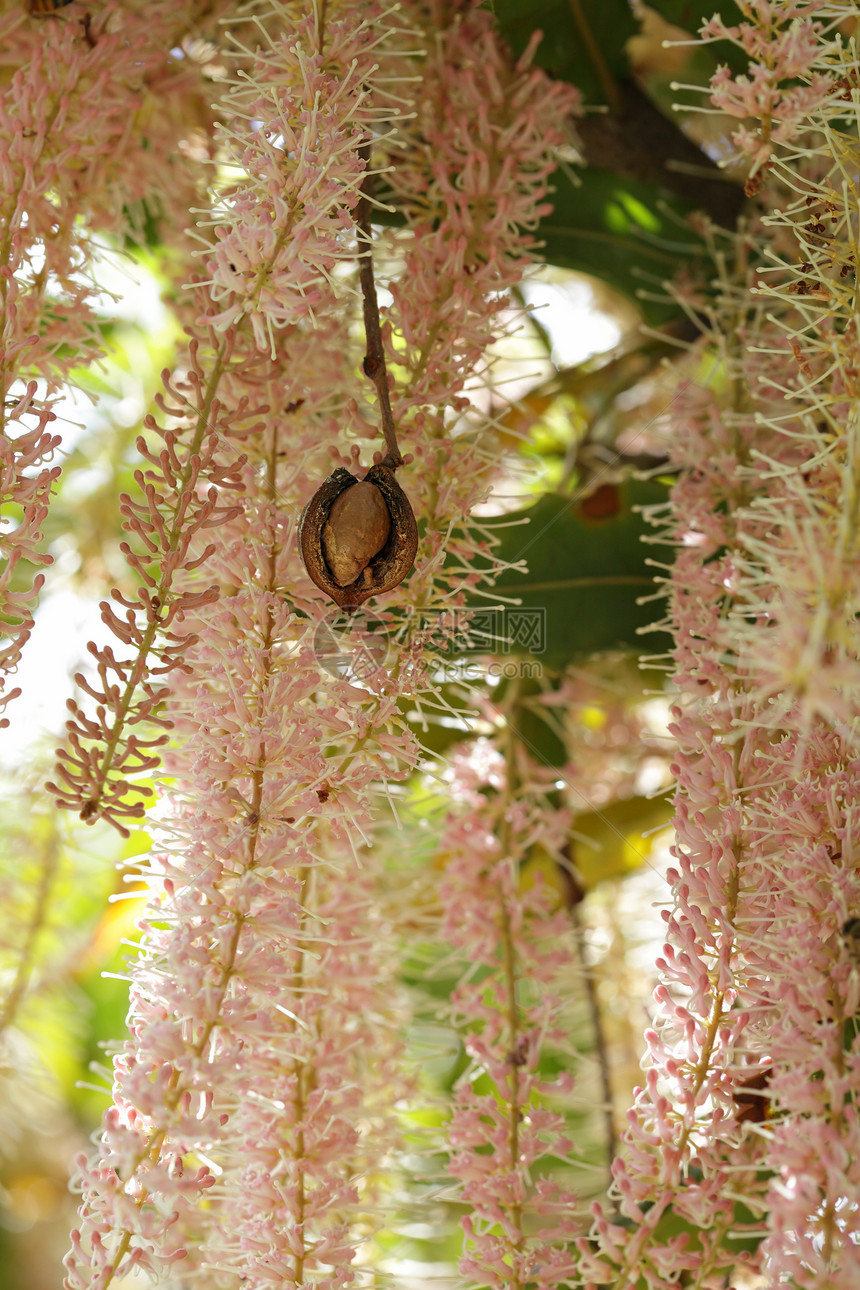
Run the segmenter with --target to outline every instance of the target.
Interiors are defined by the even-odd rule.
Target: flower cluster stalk
[[[449,1133],[453,1153],[448,1170],[458,1184],[456,1197],[471,1208],[462,1221],[465,1239],[459,1270],[474,1284],[499,1287],[555,1286],[568,1283],[577,1268],[569,1241],[579,1228],[574,1213],[575,1198],[558,1178],[558,1170],[571,1163],[573,1145],[565,1133],[565,1117],[551,1107],[554,1098],[571,1092],[572,1077],[542,1078],[540,1061],[551,1046],[566,1047],[561,1012],[572,982],[575,954],[567,912],[553,908],[557,894],[541,884],[525,889],[519,877],[533,846],[561,855],[570,823],[564,811],[547,811],[546,785],[512,781],[518,770],[514,755],[508,763],[488,741],[481,741],[455,759],[452,792],[460,804],[452,813],[441,839],[447,867],[441,889],[446,937],[466,959],[469,969],[450,999],[455,1023],[463,1032],[471,1065],[457,1085]]]

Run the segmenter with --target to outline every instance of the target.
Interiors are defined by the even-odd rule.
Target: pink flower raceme
[[[459,409],[467,405],[455,398],[483,353],[508,290],[519,280],[533,250],[535,225],[549,209],[549,178],[558,163],[558,151],[572,142],[572,119],[580,110],[580,96],[571,86],[552,81],[532,64],[535,41],[515,64],[495,33],[490,13],[468,4],[438,34],[433,27],[434,8],[429,16],[427,57],[423,63],[414,137],[401,158],[396,153],[389,185],[407,212],[415,235],[404,249],[404,272],[392,286],[393,303],[387,315],[406,343],[405,351],[391,356],[411,373],[407,387],[397,393],[400,410],[447,401]]]
[[[751,179],[770,164],[778,145],[791,143],[804,130],[807,119],[827,97],[834,79],[821,67],[821,41],[828,5],[821,0],[775,0],[756,0],[745,7],[743,23],[729,27],[718,14],[706,22],[699,32],[703,40],[730,41],[741,49],[750,60],[750,73],[734,75],[728,66],[720,66],[711,81],[711,101],[715,107],[733,117],[762,123],[761,132],[744,128],[733,133],[733,140],[741,152],[752,157]]]
[[[0,649],[0,715],[8,702],[20,693],[20,689],[4,690],[6,677],[14,672],[33,625],[33,612],[44,577],[38,573],[25,591],[13,590],[13,581],[21,562],[37,567],[50,564],[50,556],[42,550],[42,525],[47,514],[50,495],[61,468],[51,464],[61,441],[46,428],[55,420],[55,414],[37,400],[37,382],[30,382],[25,393],[9,410],[9,422],[23,426],[21,433],[14,437],[4,434],[0,439],[0,501],[6,511],[11,505],[22,509],[18,524],[0,533],[0,550],[4,558],[0,574],[0,599],[5,617],[15,626],[7,629],[8,641]],[[0,726],[8,726],[8,718],[0,716]],[[32,418],[36,425],[26,426]]]
[[[140,199],[176,210],[196,193],[201,169],[177,158],[174,135],[165,125],[178,98],[184,111],[201,87],[199,74],[182,70],[169,52],[195,7],[159,0],[137,13],[124,4],[110,3],[93,17],[76,14],[47,22],[29,16],[23,6],[12,6],[0,21],[0,45],[13,70],[0,96],[0,451],[4,464],[3,501],[24,508],[25,518],[12,535],[3,535],[7,558],[0,607],[21,624],[2,660],[2,672],[14,667],[25,642],[44,575],[31,575],[24,587],[8,592],[13,569],[20,583],[26,566],[51,564],[50,558],[38,545],[58,467],[49,463],[61,439],[56,435],[34,437],[29,421],[36,416],[41,427],[53,419],[57,393],[102,352],[91,271],[98,252],[92,236],[95,229],[126,233]]]
[[[520,891],[519,866],[539,835],[544,846],[563,845],[565,816],[556,811],[550,837],[543,796],[511,798],[503,759],[480,740],[474,750],[457,758],[453,792],[468,805],[452,814],[441,843],[448,857],[442,891],[447,939],[467,958],[470,971],[451,996],[455,1021],[465,1032],[471,1072],[458,1085],[449,1133],[453,1152],[449,1169],[459,1184],[459,1196],[472,1210],[462,1221],[466,1239],[459,1270],[478,1283],[494,1287],[535,1285],[550,1287],[565,1283],[575,1271],[567,1241],[577,1229],[571,1210],[574,1199],[552,1172],[569,1159],[574,1146],[566,1136],[564,1117],[547,1105],[547,1099],[569,1091],[569,1081],[550,1082],[540,1077],[539,1064],[545,1045],[563,1045],[561,975],[569,968],[573,942],[567,914],[550,912],[552,896],[540,886]],[[487,1091],[474,1083],[480,1077]]]
[[[215,304],[200,301],[186,368],[167,380],[161,447],[126,507],[136,545],[128,555],[140,577],[139,599],[105,615],[116,636],[134,650],[120,660],[123,702],[116,704],[112,655],[100,655],[105,717],[75,713],[80,725],[67,779],[69,803],[93,802],[112,819],[130,813],[124,769],[150,769],[149,746],[124,733],[138,715],[168,723],[185,745],[169,757],[173,779],[165,836],[151,862],[152,899],[139,960],[132,969],[131,1037],[114,1062],[114,1101],[92,1159],[81,1162],[82,1207],[68,1262],[70,1289],[109,1282],[135,1267],[160,1276],[176,1261],[215,1284],[348,1283],[374,1163],[390,1139],[395,1048],[387,1040],[387,951],[355,858],[371,835],[373,786],[409,774],[418,752],[402,716],[401,701],[434,688],[421,628],[407,633],[392,662],[372,658],[360,677],[344,676],[320,648],[329,620],[299,567],[292,540],[294,518],[332,461],[360,468],[360,439],[374,433],[349,332],[357,242],[352,212],[365,171],[357,153],[372,133],[380,159],[393,149],[399,106],[401,29],[343,3],[293,21],[293,9],[278,4],[262,24],[260,50],[237,49],[245,83],[224,98],[225,138],[241,178],[220,193],[205,261]],[[500,290],[513,281],[530,238],[511,225],[538,219],[571,96],[522,64],[511,70],[473,12],[487,54],[506,77],[481,140],[491,159],[469,158],[468,198],[456,218],[470,221],[462,279],[479,274],[454,317],[447,289],[421,299],[418,314],[432,344],[397,367],[393,397],[401,433],[418,460],[414,478],[428,532],[414,579],[392,598],[394,609],[436,605],[450,593],[444,541],[486,487],[488,453],[442,434],[451,380],[458,391],[497,323]],[[537,1002],[518,1023],[509,1058],[497,1050],[503,1035],[465,993],[460,1006],[474,1011],[473,1050],[512,1101],[517,1147],[499,1175],[475,1180],[474,1257],[502,1266],[487,1225],[496,1185],[525,1196],[516,1224],[541,1223],[515,1253],[522,1278],[556,1285],[568,1272],[566,1195],[548,1168],[570,1151],[537,1066],[541,1041],[559,1039],[552,1006]],[[535,968],[551,978],[565,955],[541,935],[555,931],[542,894],[517,894],[509,856],[473,879],[487,886],[510,927],[502,937],[524,979]],[[417,265],[445,267],[453,225],[438,239],[424,222],[412,244]],[[482,539],[458,537],[457,585],[478,577],[468,562]],[[546,832],[546,823],[510,805],[511,829]],[[488,1104],[471,1108],[463,1098],[465,1144],[471,1120],[492,1124]],[[480,115],[485,97],[477,70],[468,109]],[[456,148],[446,160],[445,194],[461,157]],[[527,110],[527,127],[517,135],[513,100]],[[477,272],[492,229],[492,270]],[[536,114],[540,102],[552,104],[552,128]]]
[[[672,730],[678,740],[674,906],[670,915],[644,1087],[637,1092],[621,1156],[614,1164],[615,1190],[624,1225],[598,1210],[592,1244],[581,1245],[589,1285],[664,1287],[684,1273],[704,1285],[725,1285],[738,1262],[753,1264],[769,1287],[789,1282],[813,1290],[850,1286],[856,1279],[860,1202],[854,1084],[858,1059],[858,969],[849,935],[860,879],[854,847],[860,678],[854,608],[857,602],[854,462],[858,429],[856,409],[845,397],[858,361],[851,306],[838,288],[842,230],[856,217],[856,202],[839,196],[834,179],[857,140],[834,133],[843,100],[831,78],[829,96],[802,121],[809,148],[797,156],[788,191],[749,250],[769,234],[804,261],[780,260],[779,279],[734,284],[714,309],[712,335],[732,380],[731,395],[720,409],[699,397],[681,407],[674,450],[683,473],[673,492],[675,519],[668,537],[679,548],[668,585],[677,699]],[[813,64],[830,67],[834,51],[822,33]],[[818,292],[830,298],[827,315],[805,303]],[[841,69],[852,76],[856,55],[845,50]],[[768,196],[780,201],[775,178]]]
[[[475,568],[493,569],[492,541],[469,512],[485,498],[498,460],[497,446],[482,417],[469,435],[474,408],[465,388],[478,375],[488,345],[508,328],[509,293],[535,254],[534,228],[551,203],[550,177],[573,136],[573,118],[581,111],[579,92],[533,67],[534,45],[515,61],[495,30],[491,14],[473,3],[451,8],[438,3],[406,9],[422,56],[412,64],[416,83],[408,89],[412,114],[398,124],[398,147],[392,149],[384,184],[407,219],[407,230],[392,232],[383,245],[397,269],[386,283],[393,299],[381,311],[389,368],[394,378],[391,398],[395,421],[405,428],[414,463],[404,475],[414,508],[425,516],[426,529],[411,585],[414,604],[434,614],[444,635],[442,611],[456,610],[464,592],[493,577]]]
[[[387,1128],[366,1138],[374,1117],[368,1079],[391,1085],[394,1070],[386,1053],[385,1006],[375,1001],[384,961],[361,874],[353,873],[350,840],[369,831],[368,795],[383,766],[395,777],[412,763],[411,741],[390,733],[374,746],[372,724],[384,728],[396,708],[396,689],[386,696],[323,673],[313,651],[314,623],[298,618],[275,591],[296,559],[292,531],[279,506],[261,499],[218,530],[218,568],[239,590],[206,616],[209,626],[190,651],[195,666],[172,709],[180,730],[194,738],[172,768],[180,781],[166,843],[152,859],[153,905],[146,921],[142,954],[132,971],[131,1036],[114,1063],[114,1099],[94,1158],[80,1162],[81,1224],[68,1259],[67,1287],[105,1286],[135,1265],[156,1275],[178,1258],[216,1278],[233,1272],[257,1287],[312,1278],[322,1286],[348,1283],[356,1239],[350,1227],[362,1193],[364,1164],[386,1145]],[[370,1049],[380,1058],[370,1071]]]
[[[217,584],[202,585],[193,576],[215,549],[200,538],[237,511],[228,499],[240,488],[241,440],[259,421],[260,407],[248,404],[259,362],[257,355],[241,355],[233,332],[220,338],[208,337],[217,356],[214,372],[206,373],[196,338],[190,343],[187,370],[175,380],[163,373],[166,397],[160,400],[161,423],[149,415],[146,427],[161,434],[162,446],[154,452],[141,435],[137,445],[148,467],[135,473],[139,496],[122,495],[123,526],[135,542],[123,544],[124,553],[139,582],[133,598],[114,590],[111,602],[101,603],[102,617],[120,646],[89,646],[97,665],[97,680],[77,675],[78,686],[97,703],[95,716],[78,700],[70,700],[67,746],[58,749],[57,782],[48,785],[63,807],[77,810],[84,820],[103,818],[127,836],[127,821],[141,819],[149,789],[131,788],[134,778],[158,765],[158,752],[168,737],[156,729],[170,726],[161,709],[169,691],[165,678],[186,666],[182,655],[194,639],[185,618],[218,598]],[[233,406],[214,397],[226,369],[231,369],[238,396]],[[146,734],[135,729],[146,722]]]

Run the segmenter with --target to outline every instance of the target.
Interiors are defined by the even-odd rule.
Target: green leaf
[[[612,802],[599,809],[577,814],[573,823],[572,858],[586,890],[590,890],[600,881],[621,878],[649,863],[658,830],[669,825],[672,817],[672,805],[663,797],[634,796]]]
[[[658,605],[638,603],[640,597],[654,595],[654,571],[645,562],[650,559],[666,560],[665,548],[643,544],[642,538],[654,531],[637,508],[665,502],[668,489],[657,481],[627,480],[581,501],[554,494],[547,495],[530,508],[490,523],[502,539],[496,553],[506,562],[526,561],[528,573],[506,571],[493,586],[503,600],[517,600],[518,607],[505,610],[510,652],[535,656],[545,668],[561,671],[570,661],[618,647],[655,655],[668,649],[672,641],[664,632],[638,635],[660,616]],[[537,624],[531,633],[517,632],[517,622]],[[475,598],[471,607],[486,610],[487,600]]]
[[[611,170],[601,170],[592,165],[583,172],[579,183],[562,169],[554,177],[553,212],[542,221],[537,232],[548,262],[597,276],[629,297],[636,299],[649,325],[658,326],[679,315],[675,303],[636,298],[637,288],[660,293],[660,283],[674,276],[684,260],[699,254],[700,243],[682,221],[692,208],[655,185],[620,177]],[[521,54],[537,29],[543,33],[535,61],[554,77],[575,84],[588,104],[606,103],[612,92],[611,82],[624,81],[631,73],[626,49],[628,40],[637,34],[640,27],[627,0],[601,0],[600,4],[579,0],[497,0],[493,7],[500,33],[516,55]]]
[[[143,247],[150,252],[160,246],[163,240],[161,230],[166,217],[160,197],[156,195],[141,198],[130,203],[123,208],[126,224],[125,250],[133,251]]]
[[[514,679],[501,681],[494,696],[496,703],[504,709],[507,705],[508,691],[513,687],[517,699],[507,712],[508,724],[514,736],[520,740],[530,755],[545,766],[563,766],[569,758],[555,710],[542,704],[539,700],[543,694],[556,687],[543,684],[535,678],[519,675]]]
[[[589,50],[590,36],[607,71],[616,76],[629,75],[629,65],[625,51],[626,41],[638,31],[638,24],[627,0],[602,0],[599,5],[583,0],[573,6],[570,0],[495,0],[493,7],[500,32],[516,55],[521,55],[536,29],[544,33],[534,60],[557,79],[563,79],[575,85],[588,103],[605,103],[602,79],[595,60]],[[577,12],[588,29],[585,33],[577,21]]]
[[[678,308],[668,297],[664,300],[642,299],[636,292],[664,295],[663,282],[671,280],[685,261],[698,258],[702,252],[701,241],[683,222],[690,208],[653,185],[616,176],[612,171],[590,167],[584,171],[577,186],[562,169],[554,175],[553,211],[540,222],[538,236],[543,245],[543,255],[550,263],[596,276],[636,302],[650,326],[658,326],[678,315]]]
[[[649,0],[649,6],[668,22],[694,35],[698,34],[702,25],[717,13],[722,17],[727,26],[732,26],[744,21],[741,12],[734,0]]]
[[[733,0],[649,0],[649,7],[659,14],[665,21],[695,36],[700,32],[701,26],[718,12],[727,26],[734,26],[743,21],[742,13]],[[743,51],[728,41],[721,41],[701,47],[710,52],[715,64],[723,63],[729,65],[733,71],[746,72],[749,61]]]

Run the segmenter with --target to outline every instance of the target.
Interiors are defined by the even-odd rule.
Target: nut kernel
[[[322,530],[322,549],[325,561],[335,582],[342,588],[352,584],[387,542],[391,528],[391,520],[388,508],[378,488],[373,484],[363,480],[348,488],[335,499]]]

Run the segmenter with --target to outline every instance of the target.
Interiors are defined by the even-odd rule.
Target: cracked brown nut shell
[[[357,606],[371,597],[393,589],[404,579],[413,566],[418,544],[417,526],[409,501],[388,466],[377,465],[371,468],[361,481],[341,466],[323,483],[305,507],[299,525],[298,536],[301,555],[310,579],[339,606]]]

